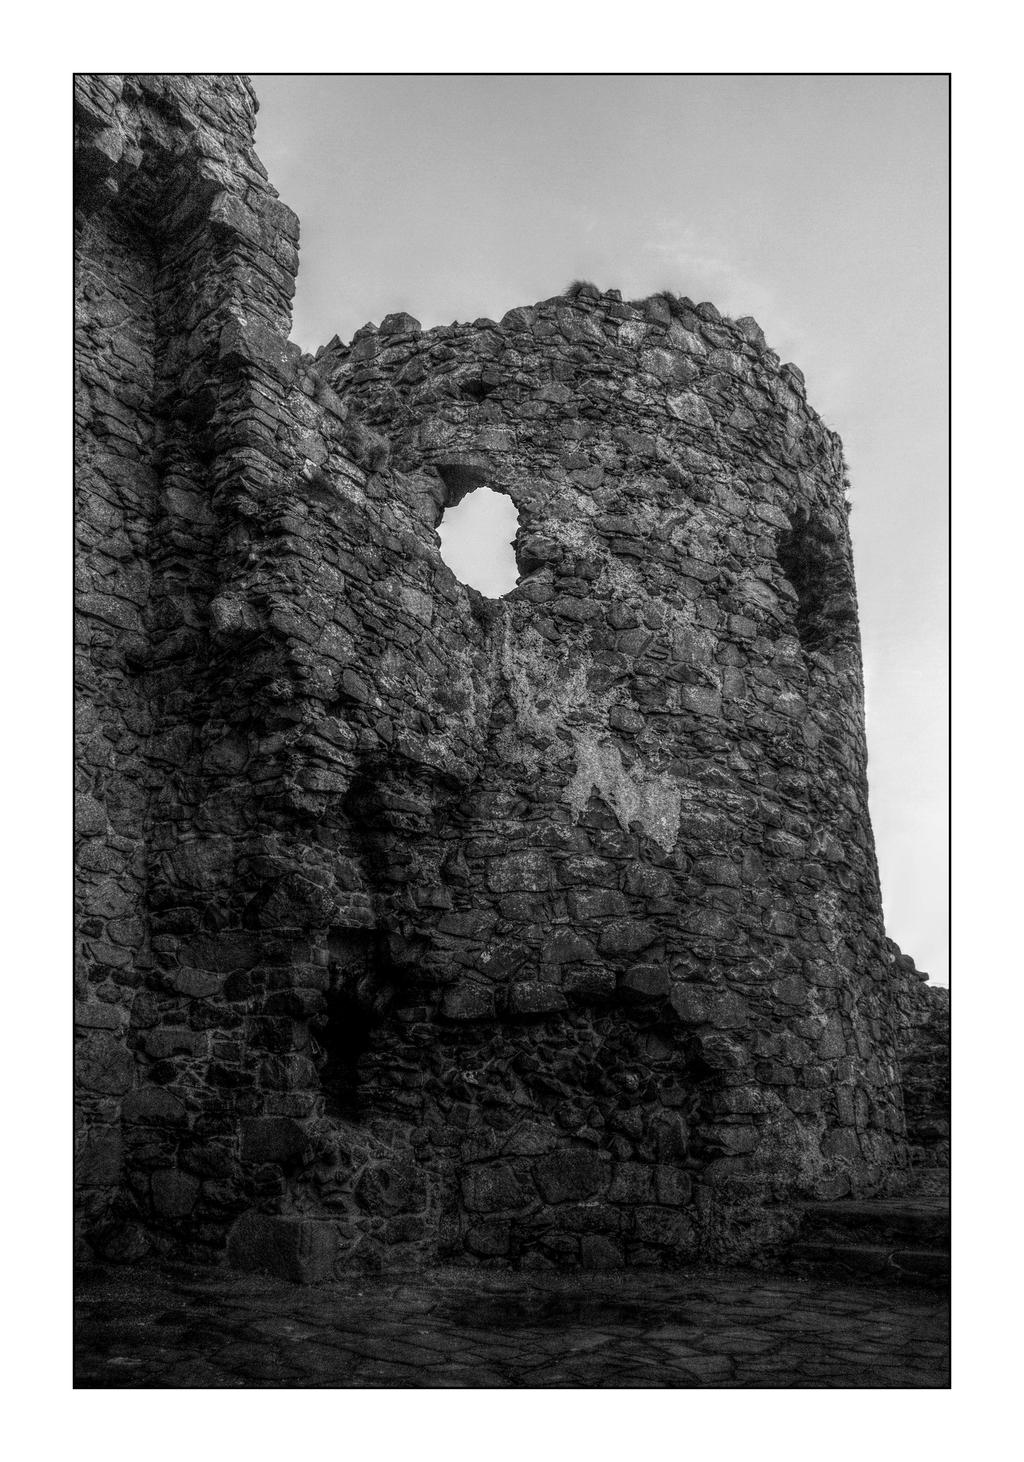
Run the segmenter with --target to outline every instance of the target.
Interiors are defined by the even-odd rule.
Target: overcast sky
[[[936,982],[947,983],[947,81],[939,77],[254,77],[260,109],[256,145],[276,188],[301,219],[301,261],[292,337],[308,350],[400,309],[429,326],[489,316],[550,296],[578,276],[635,298],[664,288],[714,303],[725,315],[755,315],[775,351],[804,370],[810,403],[843,438],[852,477],[853,533],[865,661],[870,794],[888,931]]]

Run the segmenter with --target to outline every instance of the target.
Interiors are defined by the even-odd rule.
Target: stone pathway
[[[79,1280],[75,1385],[90,1388],[347,1387],[351,1388],[542,1387],[942,1388],[948,1386],[947,1307],[944,1298],[923,1290],[880,1288],[734,1270],[689,1270],[678,1273],[581,1276],[442,1270],[402,1278],[356,1277],[310,1289],[216,1267],[169,1266],[88,1270]]]

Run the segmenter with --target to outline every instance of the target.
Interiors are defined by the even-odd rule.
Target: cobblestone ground
[[[732,1270],[699,1270],[676,1274],[569,1277],[440,1270],[403,1279],[358,1277],[311,1289],[222,1269],[173,1266],[88,1271],[79,1282],[75,1380],[78,1387],[160,1388],[221,1387],[602,1387],[940,1388],[948,1385],[947,1302],[929,1291],[828,1283]]]

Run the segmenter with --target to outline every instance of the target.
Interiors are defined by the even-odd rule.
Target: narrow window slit
[[[794,628],[804,651],[831,651],[856,628],[856,613],[851,564],[842,544],[820,526],[800,516],[795,519],[790,529],[780,534],[778,545],[778,563],[797,596]]]

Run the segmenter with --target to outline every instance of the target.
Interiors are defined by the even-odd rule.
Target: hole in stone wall
[[[805,651],[830,651],[840,639],[844,631],[856,626],[855,600],[850,567],[841,546],[832,535],[801,516],[794,520],[790,530],[780,534],[778,546],[779,565],[798,596],[794,628]]]
[[[481,487],[466,495],[459,504],[446,510],[438,527],[442,559],[459,580],[491,598],[498,598],[509,592],[518,582],[519,570],[512,544],[519,527],[518,511],[508,497],[487,487]]]
[[[316,1023],[314,1032],[315,1052],[327,1115],[339,1117],[356,1117],[360,1106],[360,1060],[369,1049],[375,1029],[379,1024],[391,990],[381,969],[379,944],[375,932],[347,930],[332,930],[328,936],[330,986],[326,996],[326,1009]]]
[[[465,398],[476,401],[482,401],[497,388],[498,383],[484,379],[466,381],[460,388],[460,394]]]
[[[339,1117],[355,1117],[359,1111],[359,1060],[368,1048],[376,1021],[357,996],[347,990],[334,990],[328,995],[325,1019],[316,1037],[321,1055],[319,1078],[325,1098],[325,1109],[328,1115]]]

